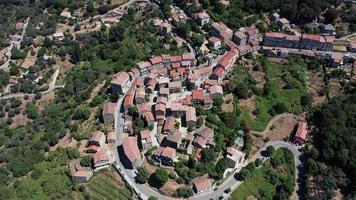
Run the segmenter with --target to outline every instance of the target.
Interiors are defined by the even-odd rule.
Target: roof
[[[217,80],[212,80],[207,78],[206,80],[205,78],[204,84],[209,86],[216,85],[217,84]]]
[[[163,146],[160,147],[156,150],[154,154],[157,156],[160,156],[170,158],[173,160],[175,158],[176,154],[176,150],[174,148],[168,147],[161,147]]]
[[[173,69],[180,68],[181,67],[181,63],[179,62],[177,63],[172,63],[171,66]]]
[[[245,32],[245,34],[249,36],[254,35],[259,33],[257,32],[259,32],[257,28],[253,27],[249,27]]]
[[[109,157],[106,151],[98,151],[100,152],[96,152],[93,156],[93,161],[94,165],[100,162],[107,161],[109,161]]]
[[[116,133],[112,131],[110,132],[109,132],[107,136],[107,140],[116,140]]]
[[[145,89],[143,87],[141,88],[142,87],[138,88],[137,87],[135,96],[136,100],[137,98],[141,98],[144,99],[145,97]]]
[[[142,113],[142,114],[146,112],[151,112],[151,105],[147,103],[145,103],[137,105],[137,107],[138,113]]]
[[[169,88],[182,88],[182,82],[180,81],[175,81],[173,82],[169,82],[168,85]]]
[[[162,103],[156,103],[155,108],[156,113],[158,111],[160,111],[165,112],[166,108],[166,105]]]
[[[133,106],[134,95],[130,94],[129,94],[125,96],[124,102],[124,106]]]
[[[72,176],[79,177],[85,177],[92,176],[92,172],[88,170],[81,170],[79,171],[75,171],[72,175]]]
[[[167,94],[168,96],[169,92],[169,88],[160,88],[159,90],[159,94]]]
[[[201,131],[196,134],[199,135],[205,139],[205,140],[209,140],[213,137],[214,133],[215,132],[211,129],[205,126]]]
[[[182,138],[182,134],[179,132],[174,133],[176,134],[168,135],[166,138],[166,140],[172,142],[179,144],[180,143]]]
[[[144,119],[148,122],[150,122],[154,121],[154,117],[152,113],[153,112],[145,112],[143,115]]]
[[[138,63],[137,64],[137,65],[140,69],[149,67],[150,65],[151,67],[151,63],[146,61],[142,61]]]
[[[99,131],[95,131],[92,135],[91,139],[89,140],[92,141],[100,142],[102,138],[103,138],[105,134],[103,132]]]
[[[106,102],[103,107],[103,114],[114,114],[115,112],[116,107],[116,103],[108,102]]]
[[[195,143],[199,145],[200,147],[204,147],[206,143],[206,140],[202,137],[200,136],[196,136],[193,141],[193,143]]]
[[[298,129],[297,129],[295,137],[298,137],[304,139],[302,140],[306,140],[307,134],[307,123],[305,122],[299,122],[298,125]]]
[[[223,91],[222,86],[218,85],[214,85],[209,88],[210,94],[223,94]]]
[[[247,34],[246,36],[242,31],[238,31],[234,33],[234,36],[240,39],[242,39],[247,38]]]
[[[169,78],[167,77],[161,77],[157,79],[157,83],[160,84],[165,84],[169,83]]]
[[[182,56],[178,55],[176,56],[171,56],[170,58],[170,62],[181,62],[182,60]]]
[[[159,96],[158,98],[157,96],[156,104],[160,103],[165,104],[167,103],[167,97]]]
[[[212,184],[210,180],[205,176],[201,177],[198,177],[193,179],[192,181],[194,186],[198,192],[208,189],[212,186]]]
[[[209,40],[210,43],[216,43],[222,41],[218,38],[213,36],[214,37],[210,37]]]
[[[141,140],[146,140],[146,143],[152,143],[152,140],[151,135],[149,131],[150,130],[143,130],[141,131],[140,132],[140,136]]]
[[[178,102],[171,102],[170,107],[171,111],[174,112],[185,112],[187,109],[187,107]]]
[[[136,137],[127,137],[122,140],[123,150],[126,156],[131,162],[135,162],[136,161],[141,160],[141,155],[137,144],[137,140]]]
[[[183,60],[191,60],[195,59],[195,57],[194,53],[190,52],[183,54],[182,57]]]
[[[192,99],[195,100],[203,100],[204,96],[204,91],[202,90],[193,90],[192,93]]]
[[[242,152],[232,147],[228,147],[227,149],[227,153],[226,157],[232,160],[236,161],[240,159],[240,158],[245,156],[245,153]]]
[[[284,24],[288,24],[289,22],[290,21],[285,18],[280,18],[278,21],[278,23]]]
[[[203,19],[204,18],[210,18],[210,16],[205,12],[200,12],[202,13],[198,13],[197,16],[198,17]]]
[[[213,70],[213,74],[218,75],[216,76],[221,76],[224,72],[224,68],[222,67],[217,67]]]
[[[211,72],[212,70],[211,66],[208,65],[208,66],[201,67],[196,69],[192,72],[195,72],[193,73],[199,76],[200,75],[206,74]]]
[[[158,64],[162,62],[163,62],[163,60],[161,56],[158,56],[154,57],[150,59],[150,63],[153,65]]]
[[[186,121],[194,121],[198,120],[196,118],[196,109],[193,107],[188,107],[186,113]]]
[[[169,131],[174,129],[175,121],[176,119],[173,117],[171,116],[166,118],[164,126],[164,130],[168,130]]]
[[[129,81],[129,74],[125,72],[120,72],[116,74],[115,74],[112,81],[111,80],[111,84],[114,84],[122,86],[127,82]]]
[[[234,59],[236,53],[232,51],[227,52],[220,60],[219,60],[217,65],[219,65],[223,67],[225,68],[223,69],[226,69],[230,67],[230,64],[232,64],[232,60]]]

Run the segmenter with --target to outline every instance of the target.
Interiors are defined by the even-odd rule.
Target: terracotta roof
[[[186,112],[186,121],[194,121],[198,120],[196,118],[196,109],[193,107],[188,107],[187,111]]]
[[[204,96],[204,91],[202,90],[193,90],[192,93],[192,99],[195,100],[203,100]]]
[[[165,112],[166,108],[165,104],[161,103],[156,103],[155,108],[156,113],[158,111],[160,111]]]
[[[302,140],[306,140],[307,134],[307,123],[305,122],[299,122],[298,125],[298,129],[297,129],[295,137],[298,137],[304,139]]]
[[[209,40],[210,43],[216,43],[222,41],[218,38],[213,36],[214,37],[210,37]]]
[[[113,114],[115,113],[116,103],[108,102],[106,102],[103,107],[103,114]]]
[[[107,140],[116,140],[116,133],[112,131],[108,133],[107,136]]]
[[[152,140],[151,135],[149,131],[150,130],[143,130],[141,131],[140,132],[140,136],[141,140],[146,140],[147,143],[152,143]]]
[[[194,178],[193,181],[192,180],[194,186],[198,192],[203,191],[210,188],[212,185],[211,181],[206,177],[196,177],[198,178]]]
[[[211,66],[208,65],[208,66],[201,67],[196,69],[192,72],[195,72],[193,73],[199,76],[205,74],[210,73],[212,70]]]
[[[204,82],[205,85],[212,86],[217,84],[217,81],[216,80],[212,80],[208,78],[206,78]]]
[[[109,161],[109,157],[106,151],[98,151],[100,152],[96,152],[93,156],[93,161],[94,165],[100,162],[107,161]]]
[[[227,47],[231,50],[233,50],[237,48],[238,47],[234,42],[230,40],[226,40],[225,43]]]
[[[145,89],[143,88],[137,88],[136,91],[135,97],[136,99],[140,98],[144,99],[145,97]]]
[[[180,132],[177,132],[171,135],[168,135],[166,138],[167,141],[170,141],[178,144],[181,143],[182,135]]]
[[[219,76],[223,75],[224,71],[224,68],[222,67],[217,67],[213,70],[213,74],[214,74],[218,76]]]
[[[151,112],[151,105],[147,103],[142,103],[144,104],[137,105],[138,114],[139,113],[141,113],[142,114],[146,112]]]
[[[168,85],[169,88],[182,88],[182,82],[180,81],[175,81],[173,82],[169,82]]]
[[[221,94],[222,96],[223,92],[222,86],[218,85],[214,85],[209,88],[210,94]]]
[[[92,172],[87,170],[82,170],[78,171],[75,171],[72,175],[76,177],[87,177],[92,175]]]
[[[125,72],[120,72],[116,74],[115,74],[111,82],[111,84],[121,85],[122,87],[128,80],[129,82],[129,74]]]
[[[150,122],[154,121],[154,117],[152,113],[153,112],[145,112],[143,115],[144,119],[148,122]]]
[[[160,88],[159,93],[160,94],[164,94],[168,95],[169,93],[169,88]]]
[[[146,61],[142,61],[138,63],[137,64],[137,65],[140,69],[150,67],[151,65],[151,63]]]
[[[200,147],[204,147],[206,143],[206,140],[202,137],[200,136],[196,136],[193,141],[193,143],[195,143],[199,145]]]
[[[157,97],[156,104],[160,103],[165,104],[167,103],[167,97],[159,96],[161,97]]]
[[[182,60],[191,60],[195,59],[194,53],[190,52],[186,53],[182,55]]]
[[[181,62],[182,60],[182,56],[178,55],[176,56],[171,56],[170,58],[170,62]]]
[[[128,94],[130,95],[126,95],[124,101],[124,106],[133,106],[134,95]]]
[[[205,12],[201,12],[197,14],[197,18],[198,17],[203,19],[204,18],[210,18],[210,16]]]
[[[278,23],[284,24],[288,24],[289,22],[290,21],[285,18],[280,18],[278,21]]]
[[[223,69],[225,69],[229,68],[232,63],[232,61],[235,56],[235,52],[231,51],[228,52],[219,60],[217,65],[219,66],[219,65],[223,67],[225,68]]]
[[[214,131],[211,129],[207,127],[204,127],[201,131],[196,134],[199,135],[205,139],[206,140],[210,140],[214,135]]]
[[[247,34],[246,36],[242,31],[238,31],[234,33],[234,36],[240,39],[242,39],[247,38]]]
[[[95,145],[90,145],[88,148],[88,150],[91,150],[97,152],[99,149],[99,147]]]
[[[170,131],[174,129],[175,121],[176,119],[174,117],[170,116],[171,117],[167,117],[165,121],[164,128],[164,130]]]
[[[176,154],[176,150],[170,147],[161,147],[163,146],[160,147],[156,150],[154,154],[157,156],[160,156],[169,158],[173,160],[174,158],[175,160]]]
[[[154,57],[150,59],[150,63],[153,65],[158,64],[163,62],[163,60],[161,56],[157,56],[155,57]]]
[[[171,104],[169,105],[172,112],[185,112],[187,108],[187,107],[178,102],[171,102]]]
[[[181,67],[181,63],[172,63],[171,66],[173,69],[180,68]]]
[[[95,131],[92,135],[91,139],[89,140],[92,141],[100,142],[100,141],[105,135],[103,132],[99,131]]]
[[[136,137],[128,137],[124,138],[122,144],[123,146],[123,150],[128,159],[132,162],[134,162],[138,160],[141,160],[141,155],[137,144],[137,140]]]

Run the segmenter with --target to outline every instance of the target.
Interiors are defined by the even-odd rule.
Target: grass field
[[[268,177],[266,175],[270,169],[276,172],[279,179],[284,179],[293,189],[294,187],[295,178],[294,159],[292,153],[286,149],[278,149],[273,156],[275,158],[280,159],[284,161],[274,169],[270,163],[270,160],[268,160],[264,163],[262,167],[258,168],[251,176],[246,179],[244,183],[237,188],[231,195],[231,199],[236,200],[244,200],[251,196],[253,196],[259,199],[271,199],[275,196],[276,192],[277,184],[272,184]]]
[[[111,170],[101,170],[95,174],[86,186],[85,192],[86,191],[90,197],[90,199],[97,200],[110,200],[114,199],[119,200],[129,200],[133,199],[133,194],[129,188],[127,188],[120,178],[115,173],[115,171]]]
[[[307,77],[306,73],[307,65],[306,61],[300,58],[290,58],[289,62],[283,64],[273,63],[266,60],[264,70],[267,82],[263,94],[257,95],[255,99],[256,105],[255,118],[251,118],[251,111],[246,108],[241,108],[242,113],[239,119],[241,121],[243,120],[252,130],[263,131],[267,125],[273,114],[271,112],[277,104],[282,104],[284,108],[282,112],[289,112],[297,114],[301,113],[306,109],[301,104],[301,97],[308,95],[306,85],[306,81]]]

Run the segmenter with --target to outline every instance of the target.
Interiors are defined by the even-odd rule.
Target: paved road
[[[277,121],[284,118],[288,117],[292,117],[296,118],[297,116],[291,113],[284,113],[277,115],[271,119],[268,123],[266,127],[263,131],[255,131],[253,130],[249,132],[253,134],[257,134],[261,135],[266,136],[266,134],[270,129],[273,124]]]
[[[356,58],[356,53],[348,52],[340,52],[326,51],[322,51],[299,49],[289,48],[275,47],[265,46],[261,46],[262,49],[271,50],[288,50],[289,52],[293,51],[297,52],[310,53],[316,53],[325,55],[329,55],[333,54],[341,56],[346,56]]]

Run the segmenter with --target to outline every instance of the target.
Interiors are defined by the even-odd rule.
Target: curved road
[[[270,130],[271,126],[277,121],[284,118],[293,116],[292,117],[296,118],[297,116],[291,113],[284,113],[277,115],[271,119],[268,123],[266,127],[263,131],[253,131],[255,130],[250,131],[250,133],[255,134],[266,136],[266,132]]]

